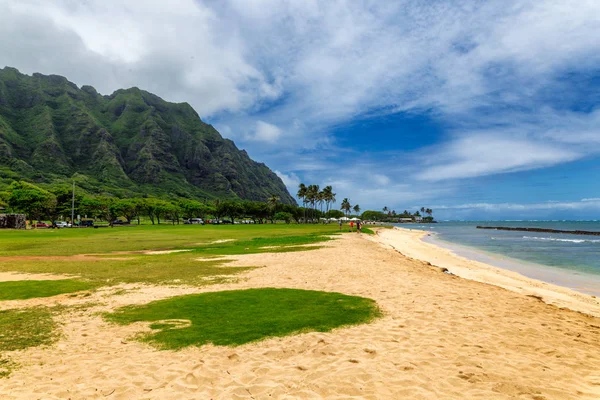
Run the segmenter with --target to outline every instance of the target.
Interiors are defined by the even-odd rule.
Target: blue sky
[[[299,182],[333,186],[339,200],[346,196],[366,210],[387,207],[399,211],[424,206],[432,208],[439,219],[600,218],[600,39],[600,2],[592,0],[401,1],[185,0],[170,2],[167,9],[163,1],[72,1],[0,0],[0,38],[0,58],[0,65],[11,65],[27,73],[37,72],[63,74],[79,85],[90,84],[106,95],[119,87],[139,86],[172,101],[188,101],[204,119],[256,159],[275,169],[294,194]]]

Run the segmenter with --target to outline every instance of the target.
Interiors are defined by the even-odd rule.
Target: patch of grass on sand
[[[35,307],[37,308],[0,310],[0,352],[9,351],[20,350],[35,346],[51,344],[55,340],[54,330],[56,325],[52,317],[52,310],[42,307]]]
[[[5,300],[20,300],[32,298],[49,297],[65,293],[72,293],[96,288],[97,284],[78,280],[64,279],[66,280],[34,280],[16,281],[0,282],[0,301]]]
[[[209,283],[218,283],[220,279],[206,280],[217,276],[221,278],[221,282],[226,276],[231,276],[252,269],[251,267],[227,267],[223,260],[205,261],[199,261],[189,253],[175,253],[164,255],[138,255],[126,257],[121,260],[100,259],[80,260],[25,260],[18,263],[7,263],[0,261],[0,271],[15,271],[31,273],[46,273],[75,275],[91,282],[97,286],[107,286],[121,283],[172,284],[201,285]]]
[[[4,378],[9,376],[14,368],[16,368],[16,363],[9,359],[0,357],[0,379]]]
[[[153,302],[146,305],[125,307],[113,313],[104,314],[107,320],[123,325],[143,321],[152,322],[150,326],[155,332],[141,335],[141,339],[163,349],[180,349],[191,345],[199,346],[209,343],[227,346],[236,346],[270,337],[276,337],[312,331],[325,332],[342,326],[366,323],[379,316],[380,312],[375,302],[370,299],[336,293],[290,289],[263,288],[255,289],[216,292],[182,296]]]
[[[361,229],[362,233],[368,234],[370,235],[374,235],[374,231],[369,228],[363,226]]]
[[[328,241],[332,239],[319,233],[313,233],[304,235],[294,236],[268,237],[257,237],[246,240],[222,242],[223,243],[213,243],[196,248],[195,252],[210,255],[229,255],[248,254],[270,252],[286,252],[299,251],[319,248],[319,246],[309,246]]]
[[[53,343],[58,336],[55,332],[56,324],[52,317],[52,313],[51,309],[40,307],[35,308],[0,310],[0,378],[7,377],[18,366],[9,358],[2,355],[5,352],[25,349],[42,345],[48,345]]]

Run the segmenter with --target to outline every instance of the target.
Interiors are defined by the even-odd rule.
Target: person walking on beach
[[[350,223],[350,232],[353,232],[354,228],[354,223],[352,220]]]
[[[357,233],[361,233],[362,223],[361,221],[357,221],[356,226],[357,224]]]
[[[341,232],[342,228],[343,223],[341,219],[339,221],[339,229]]]

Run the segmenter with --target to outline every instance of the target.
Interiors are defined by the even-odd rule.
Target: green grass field
[[[178,349],[194,345],[198,346],[209,343],[227,346],[236,346],[270,337],[284,336],[295,333],[315,331],[327,332],[337,327],[365,323],[380,315],[378,308],[373,300],[336,293],[290,289],[265,288],[231,291],[226,291],[183,296],[153,302],[143,306],[126,307],[104,316],[107,320],[121,324],[129,324],[142,321],[152,322],[150,326],[155,332],[143,335],[142,340],[153,344],[162,349]]]
[[[334,225],[302,225],[270,224],[266,225],[225,225],[215,226],[183,225],[175,226],[165,225],[155,226],[149,225],[94,229],[89,228],[52,230],[48,229],[21,231],[0,231],[0,271],[12,271],[32,273],[49,273],[73,275],[97,284],[110,285],[136,282],[154,284],[160,283],[197,285],[206,284],[207,278],[217,275],[221,276],[232,275],[245,271],[245,269],[228,267],[222,260],[210,260],[219,256],[272,252],[309,250],[306,245],[315,245],[331,239],[326,235],[337,234]],[[186,252],[156,255],[133,254],[114,254],[114,252],[133,252],[170,249],[190,250]],[[83,259],[69,257],[84,254],[94,254],[101,255]]]
[[[66,279],[55,281],[34,281],[0,282],[0,300],[19,300],[79,292],[122,283],[205,285],[222,282],[257,266],[229,267],[221,256],[275,252],[303,251],[320,248],[322,244],[340,233],[337,225],[268,224],[264,225],[222,225],[218,226],[178,225],[149,225],[93,229],[79,229],[0,230],[0,272],[45,273],[64,274]],[[340,326],[367,322],[380,314],[373,300],[339,294],[287,289],[251,289],[180,297],[154,302],[144,306],[124,308],[105,317],[111,321],[123,324],[139,321],[151,322],[156,331],[142,338],[162,348],[174,349],[207,343],[222,345],[238,345],[267,337],[288,335],[296,332],[327,331]],[[52,343],[57,336],[53,314],[62,310],[42,308],[0,311],[0,377],[7,376],[15,366],[6,352]],[[168,254],[144,254],[140,252],[153,250],[187,250]],[[174,320],[185,320],[184,325]]]
[[[238,241],[246,241],[257,238],[274,239],[288,237],[300,237],[336,233],[338,227],[333,225],[295,224],[233,225],[163,225],[118,226],[113,228],[81,228],[10,230],[0,230],[0,256],[63,256],[96,253],[107,253],[119,251],[141,251],[145,250],[197,248],[202,245],[206,245],[213,241],[227,239],[234,239]]]

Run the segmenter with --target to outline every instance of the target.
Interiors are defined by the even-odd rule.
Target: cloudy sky
[[[299,182],[333,185],[338,198],[347,197],[363,209],[387,207],[400,211],[422,206],[433,208],[438,218],[600,218],[600,2],[596,0],[414,0],[402,1],[220,0],[124,1],[102,0],[0,0],[0,66],[13,66],[25,73],[61,74],[79,85],[89,84],[105,95],[124,87],[138,86],[173,102],[189,102],[203,118],[257,160],[265,162],[281,176],[293,194]]]

